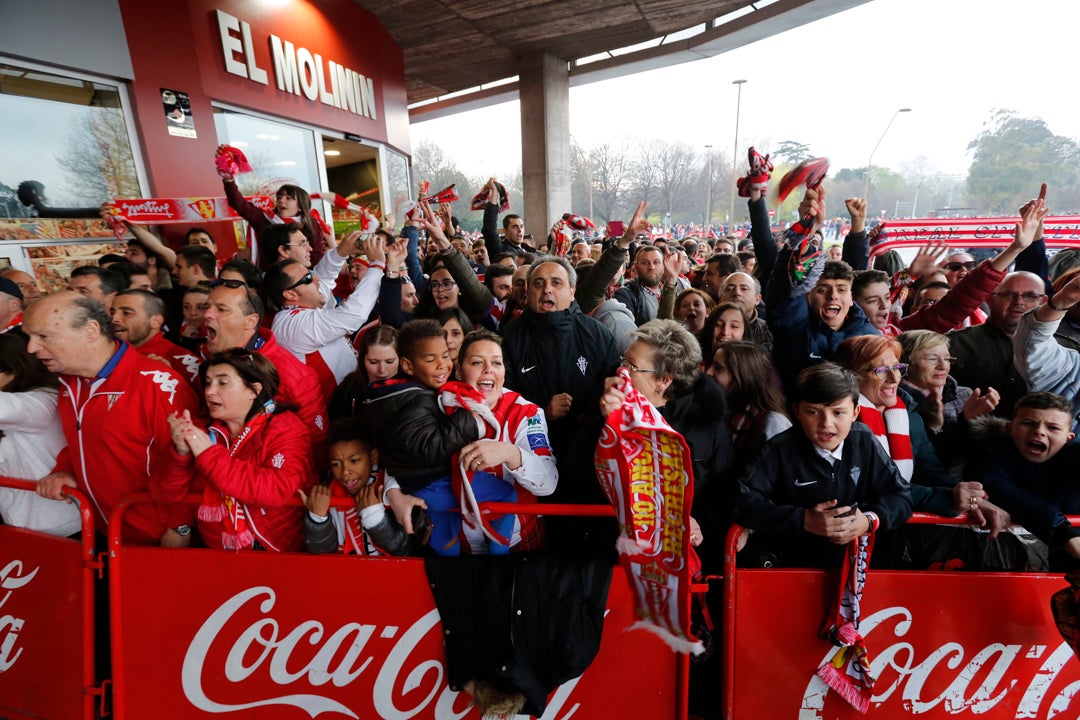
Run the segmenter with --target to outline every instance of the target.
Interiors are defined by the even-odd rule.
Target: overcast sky
[[[807,143],[814,154],[830,157],[834,168],[863,166],[896,109],[909,106],[912,111],[898,116],[873,158],[875,165],[900,170],[906,162],[925,155],[941,173],[965,175],[972,159],[966,148],[996,108],[1044,119],[1053,133],[1080,139],[1080,102],[1075,99],[1080,2],[1073,0],[877,0],[714,58],[574,88],[570,92],[571,134],[584,146],[625,137],[682,139],[700,148],[709,143],[731,156],[735,135],[736,87],[730,81],[743,78],[739,154],[751,143],[767,149],[786,139]],[[519,107],[517,101],[412,126],[413,145],[425,140],[437,141],[469,176],[506,175],[520,165]]]

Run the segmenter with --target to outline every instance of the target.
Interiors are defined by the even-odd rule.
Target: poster
[[[186,93],[165,88],[161,88],[161,94],[168,133],[174,136],[190,138],[197,137],[188,95]]]

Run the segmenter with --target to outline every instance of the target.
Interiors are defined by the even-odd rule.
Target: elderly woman
[[[701,528],[692,527],[691,542],[699,546],[706,538],[711,539],[712,564],[708,553],[702,553],[702,560],[708,570],[721,560],[723,540],[731,515],[737,488],[727,475],[733,460],[733,450],[724,422],[726,400],[723,392],[713,379],[706,376],[700,370],[702,356],[696,338],[683,326],[674,320],[654,320],[641,325],[632,335],[632,341],[624,356],[623,367],[628,369],[633,387],[648,399],[675,430],[683,436],[691,452],[694,477],[694,496],[691,514]],[[621,404],[625,397],[617,390],[618,378],[609,378],[605,383],[605,392],[600,402],[602,411],[607,415]]]
[[[995,534],[1008,524],[1008,514],[985,499],[987,495],[980,483],[957,482],[947,474],[937,457],[927,435],[923,421],[912,406],[912,397],[899,386],[909,367],[899,361],[902,350],[900,343],[894,339],[879,335],[866,335],[846,339],[838,348],[837,361],[857,375],[860,393],[859,420],[868,426],[897,465],[904,478],[912,483],[911,493],[915,511],[932,513],[951,517],[967,511],[979,525],[988,526]]]
[[[58,455],[66,445],[57,410],[57,380],[34,355],[28,352],[26,339],[17,334],[0,334],[0,476],[36,481],[52,472]],[[5,524],[62,536],[78,533],[81,527],[78,511],[74,505],[41,497],[35,491],[0,488],[0,516]]]
[[[208,432],[198,428],[188,414],[170,417],[175,464],[161,485],[159,502],[182,500],[192,465],[195,470],[195,487],[203,487],[203,500],[196,514],[202,539],[208,547],[241,550],[299,551],[303,544],[300,506],[286,504],[313,484],[311,439],[305,423],[292,411],[275,407],[273,400],[279,385],[279,376],[272,363],[261,354],[238,348],[213,354],[200,366],[200,377],[211,422]]]
[[[902,347],[901,360],[909,366],[901,385],[914,398],[916,408],[924,421],[938,455],[951,467],[962,462],[967,436],[967,423],[978,417],[993,412],[1001,398],[995,389],[987,388],[985,392],[961,386],[950,374],[953,359],[949,353],[949,340],[947,336],[928,330],[914,330],[903,333],[897,338]]]

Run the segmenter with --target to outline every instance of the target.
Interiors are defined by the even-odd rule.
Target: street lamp
[[[748,81],[744,79],[739,79],[731,82],[738,87],[735,132],[733,159],[733,170],[731,184],[730,209],[729,216],[729,225],[734,224],[734,218],[736,191],[736,185],[735,181],[737,170],[738,148],[739,123],[741,111],[741,91],[742,85]]]
[[[706,234],[711,218],[712,167],[711,144],[706,144],[705,146],[707,157],[707,188],[706,207],[705,218]]]
[[[869,156],[866,171],[866,175],[864,187],[863,198],[868,201],[868,195],[870,180],[870,174],[873,157],[895,119],[898,114],[911,112],[910,108],[904,107],[896,110],[890,119],[877,143],[874,147]]]

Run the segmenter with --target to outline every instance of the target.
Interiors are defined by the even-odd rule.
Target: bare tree
[[[663,141],[656,144],[650,156],[651,160],[655,164],[659,183],[659,211],[674,215],[678,212],[690,212],[695,203],[686,195],[693,183],[694,169],[697,159],[691,146],[684,142]],[[701,188],[702,193],[699,197],[703,197],[705,188]]]
[[[92,108],[70,129],[61,155],[57,158],[65,181],[61,187],[49,195],[50,205],[85,205],[92,206],[116,197],[139,197],[140,192],[128,135],[122,112],[115,108]]]
[[[631,183],[625,144],[616,146],[609,143],[602,143],[588,152],[588,167],[590,172],[593,201],[592,206],[595,214],[594,221],[608,222],[620,212],[618,206]]]

